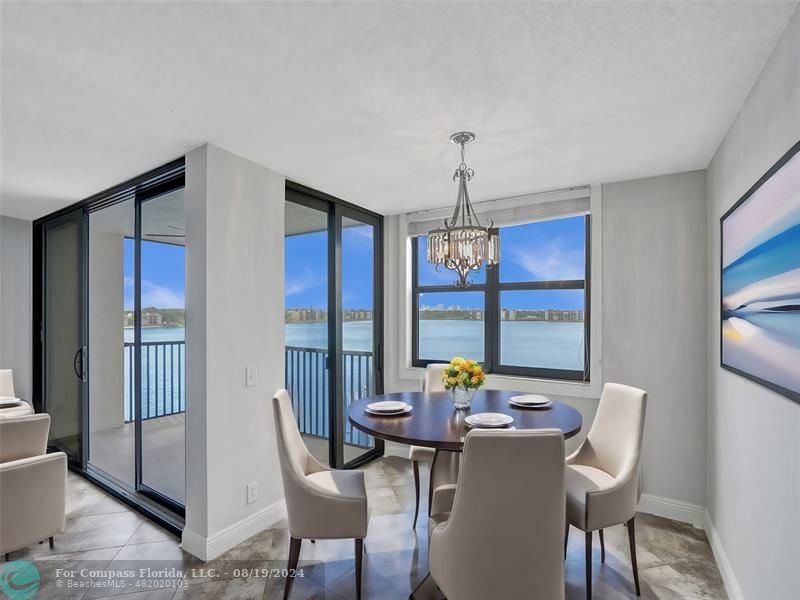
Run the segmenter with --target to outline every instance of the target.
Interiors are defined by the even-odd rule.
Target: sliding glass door
[[[378,270],[376,263],[376,247],[379,225],[379,220],[343,207],[340,218],[341,230],[341,364],[340,368],[345,409],[355,400],[376,394],[375,360],[378,350],[376,341],[379,337],[380,312],[376,310],[376,277]],[[374,439],[350,425],[345,411],[342,427],[344,442],[344,461],[349,462],[355,460],[367,449],[374,448]]]
[[[373,439],[350,427],[346,414],[350,403],[356,399],[382,391],[380,293],[381,217],[294,184],[288,184],[285,219],[285,378],[300,430],[309,449],[320,462],[336,467],[354,466],[382,452]]]
[[[285,214],[285,380],[292,399],[294,412],[309,451],[323,464],[331,464],[330,437],[331,399],[329,369],[330,327],[335,321],[329,320],[329,238],[328,231],[330,214],[326,203],[303,198],[304,202],[286,202]]]
[[[184,178],[182,162],[165,167],[161,174],[108,191],[67,213],[35,223],[37,275],[35,279],[36,315],[40,330],[33,340],[40,358],[35,368],[34,402],[52,416],[50,447],[66,451],[72,465],[124,497],[152,506],[151,500],[181,515],[185,501],[185,380],[184,291],[185,281]]]
[[[134,337],[135,347],[139,353],[140,374],[138,379],[140,395],[136,418],[140,434],[139,489],[166,503],[185,505],[185,237],[184,187],[179,187],[164,193],[140,198],[140,227],[137,256],[140,272],[134,279],[135,306],[139,317]]]
[[[86,418],[84,401],[88,382],[87,347],[83,306],[85,302],[85,271],[84,267],[85,251],[86,216],[82,210],[76,210],[51,220],[40,231],[41,249],[44,265],[38,286],[45,291],[39,334],[42,354],[41,370],[44,384],[44,401],[40,404],[51,417],[49,446],[66,453],[71,464],[81,466],[86,456],[84,429]]]

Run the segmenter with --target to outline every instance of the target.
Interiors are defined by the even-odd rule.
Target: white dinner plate
[[[523,405],[527,406],[538,405],[542,405],[551,403],[550,399],[545,396],[533,394],[524,395],[514,396],[510,398],[511,402],[517,405]]]
[[[517,403],[514,399],[510,399],[508,403],[513,406],[521,408],[534,409],[538,409],[547,408],[553,405],[552,401],[548,400],[547,402],[543,403],[532,404],[528,403]]]
[[[500,413],[477,413],[479,414],[470,415],[465,418],[465,422],[472,427],[479,428],[499,428],[508,426],[514,421],[513,417]]]
[[[395,412],[404,410],[410,406],[406,402],[400,401],[387,401],[374,402],[367,405],[367,409],[373,412]]]
[[[372,415],[379,416],[394,416],[406,414],[411,412],[414,406],[406,404],[405,407],[397,410],[388,412],[386,411],[376,411],[372,410],[371,411],[369,407],[365,407],[365,412]]]
[[[22,403],[21,399],[14,397],[4,396],[0,396],[0,408],[7,408],[11,407],[18,406]]]

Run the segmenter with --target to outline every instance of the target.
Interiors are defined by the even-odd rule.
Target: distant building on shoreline
[[[306,308],[289,308],[285,310],[285,322],[290,323],[313,322],[323,322],[327,321],[327,310],[319,309],[315,309],[312,307]],[[347,322],[354,321],[371,321],[373,314],[371,310],[361,309],[347,309],[343,310],[343,320]]]

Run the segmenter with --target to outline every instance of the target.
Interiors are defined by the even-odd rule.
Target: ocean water
[[[548,322],[506,321],[501,324],[501,359],[504,365],[583,370],[583,322]],[[146,343],[142,353],[143,416],[156,416],[185,410],[185,345],[175,343],[185,341],[185,329],[174,327],[150,327],[142,329],[142,341]],[[327,394],[327,376],[324,360],[328,337],[327,322],[315,323],[288,323],[285,329],[285,346],[310,349],[310,352],[290,352],[287,357],[287,383],[296,397],[296,410],[305,432],[326,436],[326,409],[317,414],[317,408],[307,406],[317,397]],[[446,361],[456,355],[484,361],[484,334],[483,321],[441,320],[422,320],[420,324],[420,355],[423,359]],[[372,321],[343,322],[344,376],[345,398],[348,403],[374,391],[372,358],[351,353],[372,351]],[[133,361],[133,347],[127,345],[124,350],[125,382],[125,418],[130,421],[133,412],[133,387],[130,377]],[[133,329],[125,329],[125,342],[133,343]],[[365,442],[353,436],[352,442]],[[348,430],[347,437],[358,435]],[[164,342],[148,346],[148,342]]]
[[[517,321],[504,321],[501,325],[501,360],[503,364],[514,366],[525,366],[545,368],[582,370],[584,366],[584,324],[579,322]],[[452,320],[421,320],[420,325],[420,359],[449,361],[453,356],[462,356],[480,361],[484,361],[484,321]],[[327,323],[292,323],[286,325],[286,346],[323,349],[327,347]],[[367,351],[371,349],[372,323],[365,321],[343,323],[343,350]]]

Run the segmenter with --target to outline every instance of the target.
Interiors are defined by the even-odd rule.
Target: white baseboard
[[[735,575],[733,568],[728,559],[712,519],[709,512],[705,510],[705,530],[716,561],[728,596],[730,600],[739,600],[743,598],[742,592]]]
[[[698,505],[645,493],[643,493],[637,508],[637,512],[642,512],[691,524],[696,528],[703,529],[705,524],[705,512],[703,507]]]
[[[256,534],[274,525],[286,516],[286,509],[284,500],[280,500],[268,506],[223,529],[212,536],[206,537],[187,528],[183,530],[181,547],[187,552],[205,561],[212,560],[228,550]]]

